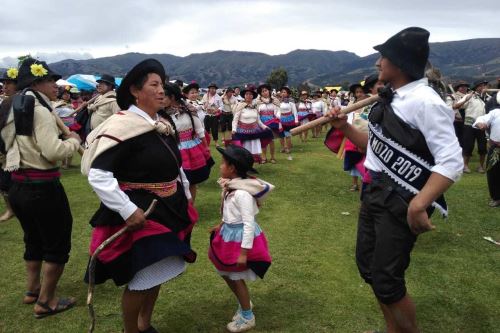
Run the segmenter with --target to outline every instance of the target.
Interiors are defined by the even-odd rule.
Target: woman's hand
[[[237,260],[237,266],[246,266],[247,262],[247,254],[248,250],[242,248],[239,256]]]
[[[131,231],[140,229],[144,227],[144,224],[146,220],[143,209],[137,208],[135,212],[125,221],[128,228]]]
[[[485,130],[488,129],[488,125],[485,123],[478,123],[474,126],[481,130]]]

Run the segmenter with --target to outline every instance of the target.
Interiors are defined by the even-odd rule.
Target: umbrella
[[[69,82],[74,84],[80,90],[94,91],[96,88],[97,83],[95,77],[92,75],[78,74],[76,74],[71,76],[66,80]]]
[[[61,79],[60,79],[55,83],[59,86],[69,86],[76,87],[76,84],[68,82],[68,81]]]

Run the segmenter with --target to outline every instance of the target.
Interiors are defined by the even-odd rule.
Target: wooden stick
[[[305,124],[292,129],[290,132],[294,136],[308,130],[313,128],[327,123],[333,120],[333,119],[327,116],[322,117],[314,120]],[[347,114],[354,111],[372,104],[380,100],[379,95],[374,95],[353,104],[342,109],[341,109],[340,113]]]
[[[88,332],[93,333],[95,326],[95,320],[96,322],[95,314],[93,306],[93,296],[95,280],[95,270],[96,260],[98,256],[104,248],[128,231],[128,226],[125,226],[101,243],[101,245],[96,249],[91,257],[88,268],[89,275],[88,282],[88,289],[87,304],[91,321],[91,323]],[[157,199],[154,199],[144,214],[145,217],[148,217],[155,208],[157,203]]]
[[[70,130],[64,123],[58,115],[54,113],[55,119],[56,117],[56,122],[58,127],[62,132],[64,136],[69,136],[71,132]],[[77,152],[81,155],[83,155],[84,151],[84,150],[80,145]]]
[[[500,90],[500,89],[486,89],[483,91],[488,92],[499,92]]]

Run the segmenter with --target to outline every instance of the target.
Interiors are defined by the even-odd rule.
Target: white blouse
[[[223,222],[227,224],[239,224],[244,223],[241,247],[246,249],[250,249],[253,247],[253,243],[255,228],[255,217],[259,211],[256,200],[247,191],[241,190],[235,190],[228,195],[224,201],[223,210]]]

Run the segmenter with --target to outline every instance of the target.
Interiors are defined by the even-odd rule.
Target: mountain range
[[[85,74],[101,74],[106,73],[122,77],[127,71],[141,60],[152,57],[158,59],[165,67],[171,79],[180,79],[186,82],[195,80],[202,86],[206,86],[211,82],[217,83],[220,87],[265,81],[273,69],[282,67],[288,72],[288,84],[294,86],[306,82],[316,86],[335,85],[345,85],[362,80],[366,76],[375,72],[374,64],[378,57],[377,53],[362,57],[347,51],[305,50],[296,50],[286,54],[273,56],[256,52],[226,51],[221,50],[213,52],[193,54],[183,57],[167,54],[153,54],[131,53],[107,57],[84,60],[73,60],[69,59],[50,64],[51,68],[65,77],[76,73]],[[477,79],[493,80],[500,77],[500,38],[484,38],[436,43],[430,43],[430,62],[439,69],[447,82],[463,79],[471,81]]]

